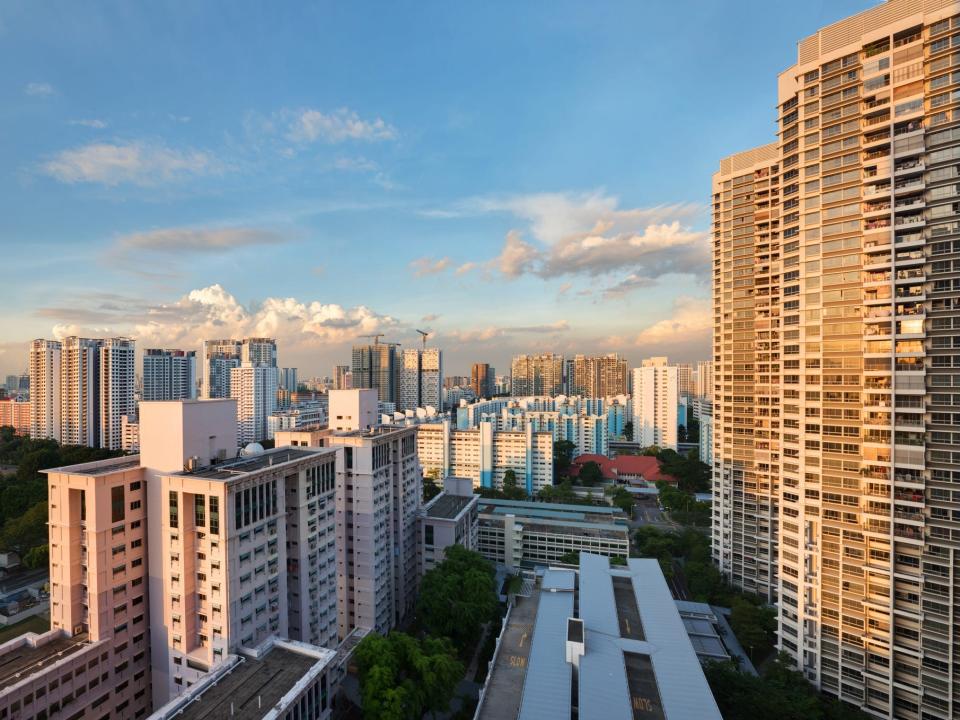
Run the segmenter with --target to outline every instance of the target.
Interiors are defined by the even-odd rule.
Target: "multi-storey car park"
[[[960,686],[955,659],[960,530],[955,482],[960,480],[960,454],[955,453],[960,357],[955,341],[960,305],[960,3],[941,0],[891,0],[825,28],[799,42],[797,63],[779,76],[777,152],[756,151],[779,175],[779,253],[765,258],[757,211],[762,187],[748,176],[763,169],[739,155],[729,159],[714,188],[715,292],[716,429],[714,473],[720,500],[715,518],[715,554],[727,576],[748,589],[747,534],[767,522],[767,507],[752,504],[747,485],[767,477],[756,454],[767,440],[763,402],[753,397],[770,377],[770,494],[779,504],[770,544],[778,574],[767,596],[779,598],[780,645],[816,686],[882,718],[951,718],[960,715]],[[768,374],[764,372],[766,317],[757,306],[770,293]],[[774,406],[779,403],[779,472],[774,472]],[[737,405],[756,403],[754,437]],[[743,536],[738,536],[737,480],[743,476]],[[769,259],[770,284],[755,276]],[[772,342],[775,325],[780,334],[778,355]],[[772,382],[779,361],[779,384]]]

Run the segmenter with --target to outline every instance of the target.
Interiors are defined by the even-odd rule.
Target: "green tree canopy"
[[[506,499],[521,500],[526,500],[528,496],[526,491],[523,487],[519,486],[516,473],[512,468],[508,468],[504,473],[503,484],[503,495]]]
[[[553,450],[554,476],[554,482],[557,483],[568,476],[576,445],[572,442],[568,440],[559,440],[554,443]]]
[[[466,549],[459,545],[452,545],[445,550],[445,559],[425,574],[421,582],[417,606],[417,615],[423,628],[432,635],[450,638],[458,648],[465,649],[478,638],[483,624],[492,618],[497,608],[498,598],[493,565],[478,553]]]
[[[634,433],[634,425],[632,421],[628,421],[624,424],[623,433],[625,439],[629,441],[633,441]]]
[[[595,461],[588,461],[582,465],[577,477],[580,483],[584,485],[591,485],[599,483],[603,481],[603,475],[601,467]]]
[[[363,717],[372,720],[419,720],[425,712],[442,712],[448,709],[457,684],[464,672],[463,665],[456,659],[452,645],[447,639],[428,637],[420,640],[400,632],[392,632],[387,636],[369,634],[357,645],[353,656],[358,668]]]

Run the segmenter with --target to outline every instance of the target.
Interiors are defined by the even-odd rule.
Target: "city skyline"
[[[437,7],[401,12],[383,7],[375,18],[344,9],[294,10],[266,19],[237,8],[193,9],[183,27],[145,7],[139,13],[9,6],[0,11],[1,55],[15,71],[2,91],[8,112],[0,121],[8,170],[0,181],[0,232],[16,272],[7,276],[0,297],[9,311],[0,321],[0,374],[24,370],[28,343],[35,338],[129,336],[139,347],[198,349],[206,337],[277,336],[285,364],[318,375],[345,361],[357,336],[378,331],[409,348],[418,346],[416,328],[434,332],[429,344],[445,349],[447,367],[465,372],[477,360],[504,368],[516,353],[621,352],[633,364],[654,353],[689,362],[709,355],[708,177],[715,158],[747,147],[768,128],[777,89],[765,69],[788,67],[796,38],[872,4],[860,1],[769,9],[750,2],[733,9],[707,6],[692,18],[681,8],[645,8],[616,4],[589,14],[574,5],[511,7],[511,23],[501,23],[504,7],[492,6],[455,17]],[[712,81],[693,93],[676,93],[709,67],[737,76],[736,105],[711,133],[697,132],[700,103],[730,92],[732,85]],[[653,32],[639,49],[633,27],[687,26],[690,52],[652,73],[653,59],[678,55],[667,35]],[[750,63],[723,53],[719,36],[747,25],[759,29]],[[660,124],[666,115],[677,118],[667,137]],[[236,50],[255,46],[258,65]]]

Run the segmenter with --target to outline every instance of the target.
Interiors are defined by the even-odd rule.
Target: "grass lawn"
[[[24,620],[9,626],[0,627],[0,645],[22,634],[29,632],[41,633],[46,632],[50,629],[50,621],[48,615],[43,614],[30,617]]]

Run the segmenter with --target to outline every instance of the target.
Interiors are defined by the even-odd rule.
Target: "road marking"
[[[525,642],[527,637],[527,633],[523,632],[520,639],[518,647],[522,648]]]

